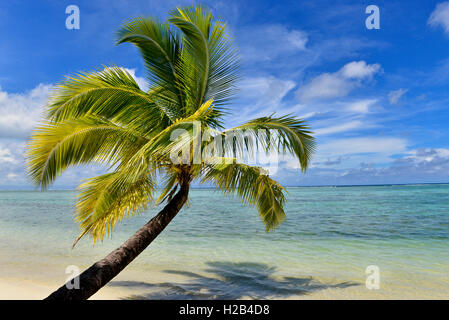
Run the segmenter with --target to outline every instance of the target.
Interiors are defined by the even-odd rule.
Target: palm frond
[[[221,125],[213,115],[213,109],[212,100],[209,100],[200,107],[195,113],[188,117],[178,120],[153,137],[138,151],[130,161],[134,161],[135,165],[142,163],[142,159],[150,159],[157,162],[164,161],[172,161],[171,156],[179,153],[187,148],[190,150],[190,159],[186,159],[191,164],[194,153],[193,148],[197,148],[201,146],[196,143],[200,137],[202,131],[215,126]],[[178,136],[173,135],[180,131]]]
[[[171,12],[170,22],[182,31],[183,37],[183,43],[181,57],[178,64],[179,74],[184,84],[184,87],[187,93],[187,105],[189,114],[193,113],[205,101],[213,98],[217,106],[221,106],[231,98],[235,93],[235,83],[238,78],[238,71],[239,62],[237,50],[234,45],[227,31],[226,25],[219,20],[213,21],[212,13],[200,7],[190,7],[188,8],[179,8]],[[215,108],[216,113],[221,109]]]
[[[247,150],[250,153],[256,152],[254,148],[262,148],[265,152],[269,152],[273,150],[280,153],[291,153],[298,159],[302,170],[305,171],[309,164],[315,149],[315,140],[310,129],[305,120],[290,116],[273,117],[273,116],[257,118],[237,127],[222,132],[224,136],[244,131],[246,136],[252,136],[254,139],[254,144],[250,145],[249,139],[235,139],[230,141],[233,143],[226,143],[225,148],[232,154],[236,156],[242,156],[243,150]]]
[[[238,51],[228,33],[227,32],[227,26],[219,20],[215,21],[209,37],[208,46],[210,54],[210,68],[204,100],[214,99],[214,105],[221,106],[228,102],[234,95],[237,91],[235,84],[239,77],[238,69],[240,64]]]
[[[183,48],[181,58],[178,67],[179,73],[182,78],[187,95],[186,108],[187,106],[187,115],[191,114],[199,108],[203,102],[207,88],[210,67],[209,36],[212,23],[212,17],[211,13],[199,7],[190,7],[181,9],[173,10],[170,14],[169,22],[181,30],[183,37]]]
[[[260,216],[264,223],[267,232],[277,227],[281,222],[285,220],[285,213],[283,208],[285,202],[284,189],[280,184],[269,177],[267,172],[261,168],[238,163],[234,162],[229,164],[223,159],[215,164],[210,164],[205,167],[203,174],[202,182],[213,182],[217,188],[225,193],[232,193],[236,192],[241,199],[243,203],[257,207]]]
[[[165,123],[169,123],[169,115],[165,113],[163,109],[159,108],[150,95],[140,90],[140,89],[133,77],[123,68],[115,67],[108,67],[103,70],[99,70],[91,73],[80,73],[72,77],[69,77],[58,85],[52,93],[47,110],[47,119],[54,121],[61,121],[70,118],[82,117],[88,114],[95,114],[110,120],[118,122],[129,127],[133,127],[143,132],[153,130],[159,127]]]
[[[176,171],[170,170],[166,170],[164,173],[162,184],[163,185],[161,193],[155,202],[156,206],[160,204],[172,195],[175,185],[179,182],[178,179],[178,174]]]
[[[132,20],[127,23],[117,32],[118,44],[127,42],[133,44],[138,47],[144,60],[145,65],[148,71],[149,82],[152,87],[158,88],[158,93],[157,98],[160,103],[170,107],[170,112],[172,119],[181,118],[184,114],[184,109],[185,101],[183,86],[177,74],[176,66],[180,57],[181,46],[181,42],[175,31],[170,29],[169,24],[159,22],[151,18],[141,17]]]
[[[79,188],[80,192],[78,198],[76,213],[76,219],[80,224],[82,232],[74,242],[73,247],[87,233],[91,234],[95,243],[97,239],[103,240],[105,235],[111,235],[114,227],[118,221],[140,213],[148,207],[152,200],[155,185],[151,175],[147,174],[142,176],[135,180],[129,180],[121,171],[117,171],[109,173],[86,180]]]
[[[139,136],[133,131],[121,127],[107,120],[92,116],[86,116],[82,118],[64,120],[59,122],[45,122],[34,130],[28,146],[27,161],[30,176],[35,183],[45,189],[60,175],[70,166],[94,162],[99,163],[107,163],[111,166],[124,159],[128,155],[137,151],[139,147],[145,143],[146,139]]]

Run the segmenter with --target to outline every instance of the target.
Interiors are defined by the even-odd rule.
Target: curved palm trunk
[[[50,295],[44,300],[86,300],[94,294],[116,276],[144,250],[164,229],[177,214],[187,200],[189,189],[189,184],[185,183],[173,198],[158,214],[142,227],[121,246],[80,274],[79,279],[80,289],[69,289],[64,285]]]

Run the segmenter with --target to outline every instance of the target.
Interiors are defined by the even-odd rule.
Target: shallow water
[[[190,195],[190,207],[183,210],[155,242],[109,285],[120,291],[122,298],[175,299],[215,298],[220,299],[253,298],[370,298],[376,299],[403,298],[449,298],[449,185],[410,185],[402,186],[325,187],[288,188],[287,219],[276,231],[266,234],[256,210],[242,206],[237,199],[209,189],[193,189]],[[27,192],[23,191],[0,191],[0,278],[25,280],[56,285],[64,283],[66,266],[75,265],[84,268],[114,249],[157,212],[157,208],[150,210],[143,215],[121,223],[112,238],[92,246],[92,239],[85,239],[72,251],[71,245],[79,230],[73,219],[76,191]],[[366,267],[376,265],[380,271],[380,289],[366,289]]]

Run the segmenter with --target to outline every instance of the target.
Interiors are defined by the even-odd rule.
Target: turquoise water
[[[410,185],[406,186],[321,187],[288,188],[287,219],[276,231],[267,234],[255,210],[241,205],[237,199],[209,189],[193,189],[190,195],[190,207],[184,209],[155,242],[108,286],[120,291],[121,298],[175,299],[182,298],[287,298],[367,298],[371,299],[408,298],[449,298],[449,185]],[[0,279],[21,279],[54,285],[61,284],[66,278],[65,269],[69,264],[85,268],[118,246],[158,211],[156,207],[143,215],[121,223],[112,238],[93,246],[91,239],[86,238],[72,251],[71,245],[79,230],[73,219],[76,191],[29,192],[19,191],[0,191]],[[366,268],[372,264],[379,268],[379,289],[368,290],[366,286]]]

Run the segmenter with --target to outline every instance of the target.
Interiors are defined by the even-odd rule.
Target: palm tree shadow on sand
[[[188,281],[181,283],[172,283],[168,282],[153,284],[135,281],[113,281],[108,286],[121,287],[142,290],[149,289],[148,293],[128,296],[123,299],[192,299],[227,299],[231,300],[245,298],[259,299],[274,298],[287,298],[291,296],[305,295],[317,291],[332,288],[346,288],[352,286],[361,285],[354,282],[343,282],[335,284],[324,284],[311,277],[296,278],[292,277],[274,277],[273,275],[276,269],[265,264],[245,262],[241,263],[219,262],[208,262],[206,272],[212,275],[209,277],[195,273],[173,270],[164,270],[168,273],[189,277]]]

